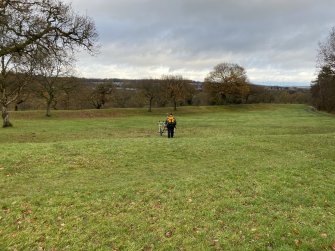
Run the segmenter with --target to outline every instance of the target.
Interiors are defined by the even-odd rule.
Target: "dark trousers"
[[[168,132],[168,138],[173,138],[174,134],[174,126],[172,127],[167,126]]]

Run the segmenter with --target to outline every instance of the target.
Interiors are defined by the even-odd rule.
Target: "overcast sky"
[[[81,14],[86,14],[94,19],[99,35],[100,53],[96,56],[92,57],[86,53],[79,53],[77,65],[78,75],[82,77],[111,78],[159,78],[164,74],[180,74],[185,78],[202,81],[216,64],[224,62],[237,63],[245,68],[250,81],[254,83],[291,85],[309,85],[311,80],[315,79],[317,50],[319,42],[324,40],[329,34],[331,27],[335,26],[335,0],[175,0],[64,0],[72,3],[73,9]]]

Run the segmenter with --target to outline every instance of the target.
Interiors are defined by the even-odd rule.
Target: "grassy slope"
[[[184,108],[177,112],[178,126],[174,140],[158,137],[156,122],[164,117],[166,110],[155,110],[152,114],[134,109],[123,109],[107,111],[55,112],[53,119],[45,119],[40,112],[24,112],[11,115],[16,127],[0,130],[0,249],[36,250],[40,247],[49,250],[142,250],[174,250],[178,249],[195,250],[296,250],[329,250],[335,243],[335,153],[335,120],[334,116],[309,111],[304,105],[249,105],[248,106]]]

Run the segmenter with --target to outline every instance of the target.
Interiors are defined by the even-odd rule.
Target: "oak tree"
[[[8,106],[15,101],[26,84],[21,84],[19,88],[14,88],[6,81],[4,76],[10,73],[28,74],[30,67],[21,67],[25,64],[31,65],[31,59],[36,53],[36,51],[58,58],[64,58],[65,54],[73,52],[77,48],[83,48],[93,53],[96,47],[97,35],[95,25],[91,18],[75,14],[70,5],[58,0],[1,0],[0,5],[0,57],[2,61],[2,76],[0,79],[0,102],[2,106],[3,127],[11,126],[8,113]],[[16,72],[11,71],[15,65]],[[9,98],[8,93],[12,94]]]
[[[237,64],[227,63],[222,63],[215,66],[213,70],[208,75],[205,79],[204,89],[214,98],[214,103],[221,104],[225,104],[228,98],[233,99],[229,101],[236,102],[237,99],[241,101],[247,97],[250,90],[245,69]]]

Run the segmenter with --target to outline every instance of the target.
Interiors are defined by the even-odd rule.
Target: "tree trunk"
[[[249,99],[250,94],[247,94],[245,97],[245,104],[247,104]],[[243,101],[243,98],[242,99]]]
[[[177,111],[177,101],[174,97],[173,104],[174,102],[174,111]]]
[[[70,97],[69,93],[65,94],[67,95],[66,102],[66,109],[69,110],[70,106]]]
[[[19,107],[20,104],[24,102],[24,100],[22,99],[18,101],[17,101],[15,105],[15,111],[18,111]]]
[[[49,100],[47,103],[46,116],[49,117],[51,116],[50,111],[51,107],[51,103]]]
[[[149,101],[149,107],[148,112],[151,112],[152,110],[152,102],[153,98],[150,98]]]
[[[3,128],[8,127],[12,127],[12,125],[9,120],[9,114],[6,106],[2,106],[2,112],[3,124]]]
[[[219,101],[220,105],[225,105],[227,102],[227,97],[224,93],[220,93],[220,100]]]

